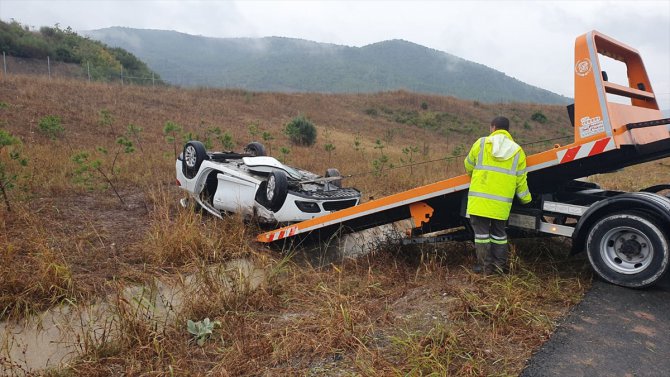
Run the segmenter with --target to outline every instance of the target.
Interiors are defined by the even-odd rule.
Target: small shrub
[[[273,140],[274,140],[274,136],[269,132],[267,131],[263,131],[262,136],[263,141],[267,143]]]
[[[315,143],[317,135],[317,130],[313,123],[303,116],[301,115],[296,117],[286,125],[285,130],[286,135],[288,136],[292,143],[299,145],[311,146]]]
[[[57,116],[52,115],[48,115],[40,119],[38,124],[39,132],[53,140],[61,136],[64,131],[64,129],[61,123],[61,118]]]
[[[364,111],[366,115],[373,116],[373,117],[378,115],[378,113],[377,109],[373,108],[368,108]]]
[[[257,123],[251,123],[248,127],[248,132],[251,137],[252,140],[255,140],[260,131],[259,126]]]
[[[452,150],[451,155],[454,157],[458,157],[464,155],[464,154],[466,151],[466,146],[462,144],[459,144]]]
[[[363,148],[360,137],[360,134],[357,134],[354,139],[353,146],[355,151],[359,152],[360,151],[362,153]]]
[[[535,121],[542,124],[546,123],[548,119],[547,118],[541,111],[537,111],[531,116],[531,120]]]
[[[426,110],[428,109],[428,105],[427,102],[423,101],[421,104],[421,109]]]

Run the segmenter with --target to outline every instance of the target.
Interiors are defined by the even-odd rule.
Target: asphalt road
[[[521,377],[562,376],[577,377],[581,376],[596,377],[638,376],[663,377],[670,376],[670,274],[666,274],[660,283],[653,287],[642,290],[627,289],[606,283],[600,280],[594,281],[592,288],[560,325],[552,336],[530,360],[525,370],[521,373]]]

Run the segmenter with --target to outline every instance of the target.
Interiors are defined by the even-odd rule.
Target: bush
[[[64,129],[61,123],[60,117],[51,115],[41,118],[38,124],[39,132],[43,134],[53,140],[62,135]]]
[[[293,144],[310,146],[315,143],[317,134],[316,128],[313,123],[301,115],[296,117],[287,124],[284,131]]]
[[[547,118],[542,112],[538,111],[531,116],[531,120],[535,121],[542,124],[546,123],[548,119]]]

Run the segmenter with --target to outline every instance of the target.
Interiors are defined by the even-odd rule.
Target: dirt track
[[[549,341],[534,356],[520,376],[525,377],[556,376],[605,376],[609,377],[622,376],[667,376],[670,370],[670,277],[668,273],[657,286],[643,290],[633,290],[616,286],[600,281],[595,281],[591,290],[559,327]]]

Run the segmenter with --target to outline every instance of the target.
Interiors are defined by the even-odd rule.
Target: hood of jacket
[[[491,152],[493,157],[497,160],[504,161],[509,159],[513,157],[521,147],[516,143],[513,140],[511,136],[507,131],[503,130],[498,130],[493,132],[490,136],[486,138],[486,143],[492,146]]]

